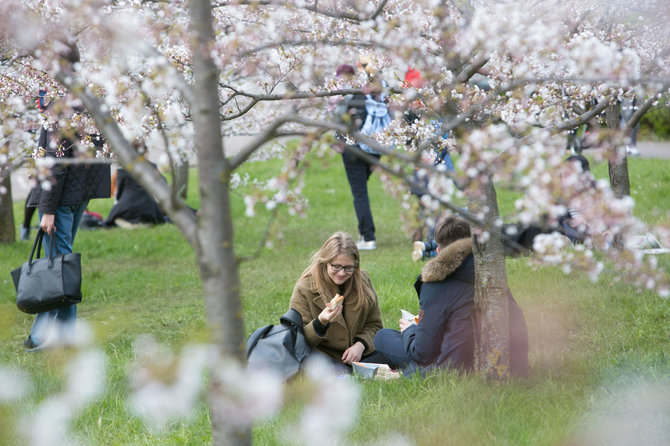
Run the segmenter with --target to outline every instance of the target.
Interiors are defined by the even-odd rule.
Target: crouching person
[[[419,297],[420,309],[417,323],[400,319],[400,330],[382,329],[375,336],[374,343],[377,353],[385,358],[384,362],[394,369],[404,369],[406,374],[418,371],[422,373],[435,368],[450,368],[468,371],[473,368],[474,356],[474,332],[472,316],[475,290],[475,267],[469,222],[454,216],[448,216],[438,222],[435,229],[435,239],[439,248],[437,256],[425,264],[414,285]],[[513,375],[525,375],[528,365],[527,360],[528,344],[526,324],[521,311],[508,291],[510,302],[510,322],[511,370]]]

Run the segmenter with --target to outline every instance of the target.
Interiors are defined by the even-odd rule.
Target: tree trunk
[[[225,362],[243,362],[244,333],[239,276],[233,242],[233,224],[230,199],[229,181],[231,170],[224,156],[219,114],[219,106],[217,90],[218,71],[212,59],[210,50],[214,45],[214,33],[212,27],[212,14],[210,2],[203,0],[192,0],[190,4],[191,14],[191,39],[194,74],[194,92],[193,117],[199,160],[198,164],[202,210],[200,223],[198,259],[205,297],[209,330]],[[221,372],[215,365],[210,372],[210,408],[212,420],[213,445],[251,445],[251,433],[249,428],[238,428],[227,423],[225,407],[217,402],[221,400],[221,392],[225,391],[219,378]]]
[[[185,201],[187,197],[188,187],[189,167],[189,163],[186,159],[180,164],[174,167],[174,176],[173,180],[174,188],[174,192],[175,196],[179,196]]]
[[[630,195],[630,186],[627,159],[627,154],[625,148],[621,147],[617,144],[609,146],[611,151],[621,150],[621,155],[614,153],[609,154],[608,168],[611,188],[617,198],[621,198]],[[619,105],[615,103],[607,105],[606,112],[606,125],[611,132],[619,129],[620,125]],[[616,249],[623,249],[624,243],[621,234],[616,234],[612,242],[612,246]]]
[[[474,313],[475,345],[475,368],[489,379],[502,381],[510,378],[509,302],[507,292],[507,279],[501,232],[500,228],[494,232],[473,225],[473,250],[475,262],[475,309]],[[484,212],[486,221],[493,222],[499,218],[496,190],[490,181],[482,185],[483,192],[481,196],[468,198],[468,210],[475,214]],[[475,234],[481,231],[489,231],[491,236],[484,242],[479,242]]]
[[[11,176],[7,173],[0,184],[0,243],[4,244],[16,242],[15,225],[12,201]]]
[[[610,181],[610,185],[617,198],[619,198],[630,195],[630,185],[628,172],[627,157],[626,150],[616,145],[611,150],[622,150],[621,162],[615,161],[620,157],[614,156],[609,156],[610,160],[608,164]],[[606,109],[606,122],[608,129],[614,131],[620,128],[620,120],[618,104],[610,104]]]

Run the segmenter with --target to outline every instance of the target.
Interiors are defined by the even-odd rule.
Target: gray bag
[[[81,288],[81,258],[79,253],[70,253],[62,255],[54,255],[53,237],[50,238],[49,249],[50,256],[46,258],[40,258],[44,232],[39,228],[28,262],[24,263],[21,267],[11,271],[11,274],[17,294],[16,304],[19,310],[26,313],[32,314],[50,311],[61,307],[80,303],[82,299]],[[33,259],[37,248],[37,258]]]
[[[246,350],[249,368],[270,369],[280,373],[286,381],[299,371],[301,361],[308,356],[311,350],[305,339],[302,324],[302,318],[299,312],[294,309],[291,309],[280,318],[280,325],[269,325],[259,328],[252,333],[246,344]]]

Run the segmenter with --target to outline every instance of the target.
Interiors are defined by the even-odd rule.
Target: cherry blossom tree
[[[582,211],[586,242],[573,247],[555,233],[537,237],[531,262],[544,265],[561,265],[567,273],[577,268],[597,280],[606,264],[621,271],[620,277],[666,296],[670,293],[664,274],[652,257],[645,257],[626,240],[648,228],[632,216],[633,202],[618,178],[627,177],[624,128],[596,125],[590,135],[595,160],[609,162],[612,184],[594,182],[565,163],[565,131],[596,119],[625,95],[635,94],[643,104],[633,118],[638,120],[669,88],[667,9],[661,0],[637,2],[634,9],[625,2],[581,1],[494,2],[359,0],[124,1],[68,0],[43,2],[10,0],[3,2],[0,18],[1,59],[0,88],[0,174],[4,178],[19,166],[30,167],[37,182],[47,178],[49,165],[41,159],[27,130],[35,121],[33,104],[38,87],[45,87],[61,128],[74,126],[81,134],[101,132],[109,148],[96,154],[126,168],[158,200],[197,255],[212,342],[221,358],[243,364],[244,330],[230,193],[237,185],[250,183],[237,172],[245,163],[277,156],[286,160],[284,170],[244,198],[250,216],[258,205],[303,215],[306,203],[302,195],[302,161],[308,151],[332,151],[334,131],[373,147],[385,155],[377,164],[387,187],[409,210],[416,205],[407,191],[415,172],[428,180],[422,204],[436,213],[444,207],[469,219],[473,225],[478,278],[476,304],[479,314],[477,366],[484,375],[505,380],[509,375],[505,270],[502,220],[553,228],[569,208]],[[336,78],[334,69],[343,62],[355,65],[361,54],[368,57],[380,78],[387,80],[391,107],[399,118],[379,137],[371,138],[333,117],[332,103],[345,94],[375,92],[383,88],[362,74],[350,79]],[[249,444],[249,425],[226,420],[226,378],[213,367],[210,391],[215,444]],[[160,155],[162,166],[176,173],[184,160],[195,157],[200,181],[201,214],[199,220],[185,204],[178,187],[162,183],[159,172],[146,160],[147,153]],[[445,145],[456,157],[456,173],[425,161],[426,152]],[[508,189],[519,193],[514,215],[499,215],[495,189]],[[410,87],[401,82],[408,67],[420,70],[424,84]],[[226,136],[250,135],[249,143],[228,148]],[[288,137],[301,140],[296,149],[266,143]],[[410,108],[423,118],[409,125],[399,117]],[[652,229],[663,240],[670,243],[670,227]],[[83,107],[87,113],[72,121],[74,107]],[[431,121],[442,120],[439,134]]]

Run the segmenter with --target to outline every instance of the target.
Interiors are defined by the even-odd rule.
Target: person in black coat
[[[368,191],[368,181],[372,174],[374,164],[353,152],[345,147],[362,149],[360,144],[348,140],[346,136],[338,134],[336,148],[342,155],[345,171],[352,195],[355,213],[357,218],[359,235],[357,243],[358,250],[376,250],[376,231]],[[362,94],[345,95],[335,110],[335,116],[339,123],[351,127],[351,133],[361,131],[367,118],[366,103],[366,96]],[[345,64],[338,67],[336,73],[337,77],[347,77],[356,75],[353,66]],[[371,83],[373,78],[372,63],[365,58],[363,67]],[[382,156],[376,152],[366,152],[368,158],[379,160]]]
[[[110,168],[109,164],[61,164],[55,163],[48,178],[42,182],[31,192],[27,206],[39,208],[40,227],[44,232],[43,245],[48,247],[53,243],[55,255],[72,253],[74,240],[83,214],[90,200],[97,198],[109,198],[111,193]],[[75,342],[75,326],[77,314],[77,305],[69,305],[52,311],[37,314],[33,323],[30,334],[23,344],[30,349],[40,349],[51,343],[69,344]],[[75,141],[80,139],[79,134],[66,135],[57,128],[49,129],[42,127],[38,146],[45,156],[64,159],[75,158],[77,154]],[[97,149],[102,147],[104,141],[97,135],[87,136]],[[45,248],[45,257],[51,256],[49,250]]]
[[[166,222],[165,216],[154,197],[148,194],[146,190],[135,180],[131,177],[125,169],[120,168],[115,172],[116,178],[116,188],[115,197],[117,201],[112,208],[105,222],[105,226],[118,226],[131,227],[127,224],[135,225],[142,224],[162,224]]]
[[[400,319],[400,330],[382,329],[377,334],[374,341],[376,350],[384,356],[388,365],[396,369],[405,369],[405,373],[419,372],[423,373],[436,368],[451,368],[466,371],[473,369],[474,357],[474,330],[472,317],[475,289],[475,267],[469,223],[461,218],[449,216],[438,221],[435,231],[435,238],[439,246],[439,254],[425,264],[414,285],[419,297],[420,309],[417,323]],[[525,375],[528,365],[527,359],[528,345],[526,324],[521,311],[508,291],[510,302],[510,329],[511,369],[513,375]]]

